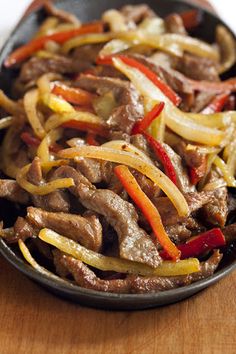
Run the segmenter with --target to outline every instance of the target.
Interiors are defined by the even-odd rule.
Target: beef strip
[[[35,231],[33,227],[26,219],[22,217],[18,217],[14,225],[15,241],[19,240],[20,239],[24,241],[28,238],[32,237],[37,234],[35,232]]]
[[[97,216],[93,215],[83,217],[79,215],[62,213],[60,212],[56,213],[50,212],[37,208],[29,207],[27,210],[27,219],[31,224],[40,229],[44,228],[48,228],[53,230],[58,233],[68,237],[73,240],[80,243],[87,248],[97,252],[101,250],[102,244],[102,227]]]
[[[183,21],[181,17],[181,16],[176,13],[172,13],[165,18],[165,24],[167,32],[174,33],[182,35],[187,35]]]
[[[112,130],[116,130],[123,131],[129,135],[135,122],[139,119],[143,117],[143,107],[139,100],[139,96],[133,85],[127,81],[106,77],[98,77],[90,75],[81,75],[76,82],[76,86],[89,91],[94,92],[102,96],[107,93],[112,93],[119,107],[114,108],[110,117],[107,122]]]
[[[177,62],[177,70],[178,70],[184,74],[189,78],[197,80],[218,81],[219,81],[219,76],[217,70],[217,63],[207,58],[199,57],[192,54],[185,53],[181,59]]]
[[[186,221],[186,218],[180,217],[179,216],[177,212],[177,211],[168,197],[159,197],[154,200],[153,198],[153,202],[157,208],[161,216],[163,224],[166,226],[175,225],[184,221]],[[192,213],[203,207],[206,204],[214,198],[214,192],[212,191],[205,191],[198,193],[196,192],[188,193],[184,195],[187,202],[189,206],[190,212],[191,213]]]
[[[4,198],[10,201],[22,204],[28,204],[30,200],[30,197],[28,193],[19,186],[15,180],[4,179],[0,179],[0,198]]]
[[[188,174],[184,166],[183,166],[181,157],[176,153],[175,152],[168,144],[162,143],[162,144],[170,159],[174,168],[177,178],[177,183],[180,190],[185,193],[194,192],[195,190],[195,186],[191,184],[189,179]]]
[[[211,92],[200,92],[195,95],[195,100],[190,109],[191,112],[193,112],[197,113],[202,111],[212,100],[215,96],[215,94]]]
[[[205,231],[205,229],[197,220],[192,217],[189,217],[185,219],[185,220],[178,224],[170,225],[165,227],[165,229],[172,241],[173,241],[178,244],[184,242],[192,236],[193,236]]]
[[[213,192],[214,194],[213,200],[210,201],[210,202],[203,206],[202,211],[203,216],[205,221],[209,224],[213,226],[218,226],[222,227],[225,225],[227,218],[228,213],[227,198],[228,194],[226,186],[221,188],[217,189]]]
[[[41,208],[48,211],[60,212],[68,212],[70,209],[70,203],[69,198],[67,192],[61,190],[57,190],[49,194],[44,196],[36,195],[32,195],[32,200],[35,207]],[[31,164],[30,168],[27,174],[28,181],[35,185],[40,185],[43,180],[40,159],[37,157],[35,157]],[[52,173],[50,180],[54,180],[53,173]]]
[[[127,22],[127,23],[132,22],[136,23],[137,24],[139,23],[146,18],[152,18],[157,16],[155,12],[146,4],[141,4],[137,5],[126,5],[121,8],[121,12],[125,18]]]
[[[215,251],[211,257],[206,262],[202,262],[200,266],[200,271],[189,275],[170,277],[158,277],[154,276],[150,277],[146,277],[134,275],[129,275],[124,279],[103,280],[97,277],[93,271],[80,261],[72,257],[57,251],[54,251],[54,261],[57,270],[61,276],[65,276],[69,273],[72,274],[77,284],[82,287],[99,291],[115,293],[149,293],[169,290],[175,288],[184,286],[196,281],[203,279],[212,275],[218,266],[222,257],[219,251]]]
[[[69,188],[75,195],[79,197],[80,201],[83,205],[85,207],[104,216],[107,222],[114,228],[118,235],[119,239],[120,253],[120,257],[134,261],[145,263],[153,267],[156,267],[160,264],[161,260],[155,245],[149,235],[142,229],[138,225],[138,216],[133,205],[131,203],[127,202],[111,190],[105,189],[97,189],[82,175],[70,166],[63,166],[57,169],[57,176],[70,177],[74,179],[75,187]]]
[[[137,148],[142,151],[148,156],[152,155],[151,154],[151,151],[149,147],[148,143],[145,137],[141,134],[134,134],[136,135],[132,135],[130,139],[131,144],[132,144]]]
[[[96,61],[96,59],[101,49],[103,48],[104,44],[89,44],[87,45],[81,46],[75,49],[73,53],[72,54],[72,62],[74,66],[75,69],[76,67],[76,72],[82,72],[91,68]]]
[[[229,244],[235,241],[236,239],[236,223],[229,225],[225,226],[222,231],[225,237],[227,243]]]
[[[201,166],[204,161],[206,155],[200,152],[199,151],[198,147],[196,146],[191,149],[187,148],[187,144],[188,145],[185,141],[181,140],[179,143],[174,146],[175,151],[179,154],[184,161],[187,166],[196,168],[200,166]]]
[[[93,159],[85,158],[81,158],[77,161],[76,165],[76,169],[82,173],[91,183],[99,183],[103,181],[107,182],[108,184],[110,180],[112,175],[112,170],[113,168],[112,163],[106,161],[102,161]]]

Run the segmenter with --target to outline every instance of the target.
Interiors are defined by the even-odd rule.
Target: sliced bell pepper
[[[95,124],[86,122],[82,122],[74,120],[71,120],[67,122],[62,124],[62,127],[67,128],[78,130],[79,130],[96,134],[103,137],[108,137],[109,133],[109,132],[108,128],[105,127],[98,124]]]
[[[184,26],[187,30],[192,29],[196,27],[201,23],[202,19],[202,12],[196,9],[192,9],[194,10],[190,10],[179,13],[179,14],[182,19]]]
[[[200,166],[196,167],[191,167],[189,168],[189,172],[190,182],[194,185],[196,185],[205,174],[207,169],[207,157],[205,156]]]
[[[222,111],[230,96],[230,93],[224,93],[217,95],[210,103],[210,104],[201,111],[201,113],[206,114],[210,114]]]
[[[29,146],[37,148],[40,145],[41,141],[36,137],[32,135],[28,132],[24,132],[21,134],[21,138],[23,142]],[[52,152],[56,153],[62,149],[62,147],[56,143],[50,145],[49,150]]]
[[[151,226],[153,230],[155,235],[164,249],[167,253],[170,258],[176,261],[180,259],[180,252],[177,248],[175,244],[171,241],[163,226],[160,215],[157,209],[150,200],[147,196],[141,189],[139,185],[136,180],[127,167],[123,165],[118,165],[120,166],[116,166],[114,170],[116,175],[122,184],[129,195],[138,207],[139,207]]]
[[[97,142],[96,137],[97,136],[93,133],[89,132],[87,135],[86,140],[87,144],[90,145],[95,146],[97,146],[101,145]]]
[[[60,83],[55,83],[52,89],[52,93],[56,95],[60,96],[67,101],[73,104],[86,106],[91,104],[91,102],[94,96],[90,93],[86,91],[79,88],[76,88],[70,87]]]
[[[225,245],[226,241],[224,236],[222,232],[219,228],[213,228],[213,229],[203,233],[194,238],[188,242],[184,244],[177,246],[178,248],[181,252],[181,259],[184,259],[192,257],[197,257],[203,254],[208,251],[212,250],[215,248],[221,247]],[[169,255],[168,254],[164,249],[160,254],[163,259],[170,259]]]
[[[103,32],[104,27],[102,22],[93,22],[95,23],[86,24],[78,28],[67,31],[60,32],[45,36],[37,38],[32,40],[26,44],[18,48],[10,54],[7,58],[4,63],[5,67],[9,67],[26,59],[30,56],[35,52],[43,48],[47,41],[54,41],[60,44],[62,44],[71,38],[89,33],[99,33]]]
[[[155,153],[157,157],[161,162],[164,168],[166,174],[171,180],[176,186],[177,184],[177,178],[175,170],[173,165],[168,155],[162,145],[150,135],[145,132],[143,132],[143,134],[151,146]]]
[[[181,98],[172,90],[172,88],[165,83],[158,77],[156,73],[155,73],[146,66],[135,59],[124,55],[113,55],[106,57],[97,59],[97,64],[112,65],[113,63],[113,58],[117,58],[124,62],[126,64],[130,66],[139,70],[140,71],[162,91],[174,104],[178,106],[181,102]]]
[[[154,106],[154,107],[151,111],[147,113],[145,117],[140,121],[136,122],[132,130],[132,135],[137,134],[139,134],[146,130],[149,127],[153,120],[159,116],[164,108],[165,103],[163,102],[161,102]]]

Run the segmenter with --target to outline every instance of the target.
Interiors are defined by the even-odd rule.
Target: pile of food
[[[17,243],[25,259],[39,272],[58,281],[76,284],[82,287],[106,292],[123,293],[147,293],[168,290],[189,284],[212,275],[220,264],[224,248],[236,240],[236,226],[233,222],[236,206],[233,190],[236,186],[236,116],[235,105],[236,77],[222,81],[220,75],[228,71],[236,62],[235,40],[224,26],[217,26],[215,43],[209,44],[188,34],[202,21],[200,12],[195,10],[178,14],[174,13],[163,19],[146,5],[126,6],[118,10],[107,10],[99,21],[83,24],[73,15],[55,8],[48,3],[44,6],[48,15],[31,41],[16,49],[6,58],[4,66],[15,72],[17,77],[12,86],[11,99],[0,90],[1,121],[0,127],[4,132],[1,147],[1,163],[0,197],[9,200],[19,210],[18,217],[10,228],[1,223],[0,236],[9,244]]]

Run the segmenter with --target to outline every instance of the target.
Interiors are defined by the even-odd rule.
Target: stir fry
[[[211,276],[220,264],[224,248],[236,240],[236,224],[232,223],[236,208],[236,201],[233,194],[236,186],[236,117],[235,104],[236,78],[222,80],[221,74],[226,73],[236,62],[235,41],[230,32],[222,26],[216,27],[215,43],[207,43],[190,35],[203,19],[198,10],[171,14],[163,19],[146,5],[128,5],[118,10],[112,9],[104,12],[100,20],[83,24],[73,15],[46,2],[46,18],[30,41],[17,48],[6,58],[4,65],[7,70],[14,70],[16,76],[9,96],[0,90],[1,126],[2,131],[0,197],[8,200],[19,212],[11,226],[1,222],[0,236],[9,244],[16,244],[25,259],[36,271],[59,282],[76,284],[85,288],[112,293],[151,293],[180,287]]]

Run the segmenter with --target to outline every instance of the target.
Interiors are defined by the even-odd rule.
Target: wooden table
[[[156,353],[211,354],[236,353],[236,272],[216,285],[198,294],[190,299],[171,306],[144,311],[134,312],[108,312],[86,308],[59,299],[44,290],[26,278],[12,267],[1,256],[0,266],[0,354],[78,354],[88,354],[92,353],[101,354],[131,354]]]

